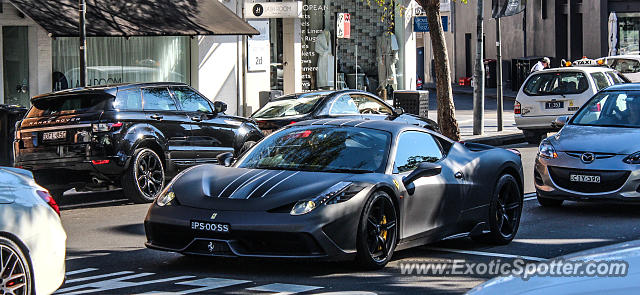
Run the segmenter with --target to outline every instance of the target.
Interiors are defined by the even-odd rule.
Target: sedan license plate
[[[52,132],[45,132],[42,137],[43,141],[53,141],[62,140],[66,139],[66,135],[67,135],[66,131],[56,131]]]
[[[201,221],[191,220],[191,229],[193,230],[209,232],[223,233],[227,233],[230,232],[230,225],[228,224],[223,223],[207,222]]]
[[[545,102],[545,109],[560,109],[564,108],[564,102],[562,101],[552,101],[550,102]]]
[[[589,175],[585,175],[571,174],[570,177],[570,181],[574,182],[593,183],[599,183],[602,181],[601,180],[600,176]]]

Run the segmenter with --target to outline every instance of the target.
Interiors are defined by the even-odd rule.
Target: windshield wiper
[[[359,169],[355,169],[341,168],[337,168],[335,169],[320,170],[317,172],[326,172],[345,173],[372,173],[375,172],[371,170]]]

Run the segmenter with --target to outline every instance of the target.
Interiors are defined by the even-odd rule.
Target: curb
[[[473,91],[459,90],[453,89],[452,92],[452,94],[458,94],[469,95],[473,95]],[[504,99],[515,100],[516,98],[516,96],[511,95],[503,93],[503,97]],[[488,94],[485,91],[485,98],[492,98],[497,99],[497,94],[492,94],[494,93]],[[432,91],[436,91],[436,88],[427,88],[427,90]]]
[[[501,146],[505,145],[516,144],[525,142],[524,134],[520,133],[515,133],[517,134],[500,135],[484,137],[475,138],[467,140],[463,140],[461,141],[473,143],[484,144],[494,146]]]

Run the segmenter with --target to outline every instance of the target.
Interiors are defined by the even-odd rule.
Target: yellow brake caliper
[[[381,231],[381,235],[382,239],[386,242],[387,236],[387,231],[386,229]],[[381,224],[382,225],[388,224],[387,223],[386,215],[383,215],[383,218]],[[378,249],[378,251],[380,251],[382,250],[382,246],[379,246]]]

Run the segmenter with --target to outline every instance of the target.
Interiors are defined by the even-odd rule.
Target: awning
[[[105,37],[110,36],[185,36],[208,35],[256,35],[260,33],[217,0],[86,0],[87,4],[86,25],[87,36]],[[20,11],[35,21],[54,37],[74,37],[79,35],[78,25],[79,21],[77,0],[10,0]]]

